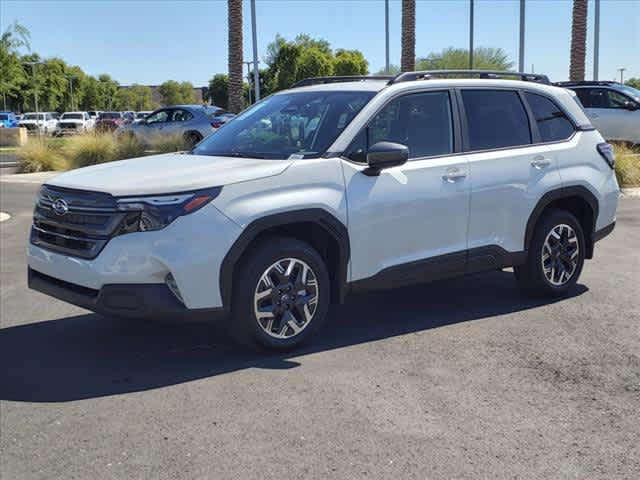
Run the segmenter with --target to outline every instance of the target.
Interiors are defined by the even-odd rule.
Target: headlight
[[[121,234],[140,231],[148,231],[159,230],[167,226],[177,218],[197,211],[218,196],[223,187],[216,187],[210,189],[200,190],[192,192],[157,196],[122,197],[117,200],[117,208],[121,211],[129,212],[122,224]]]

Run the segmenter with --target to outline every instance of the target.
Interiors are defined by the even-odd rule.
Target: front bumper
[[[28,268],[28,286],[32,289],[66,302],[104,315],[132,318],[149,318],[156,319],[181,318],[216,319],[224,316],[225,312],[223,308],[188,309],[177,299],[165,284],[118,284],[104,285],[99,291],[68,282],[49,276]]]

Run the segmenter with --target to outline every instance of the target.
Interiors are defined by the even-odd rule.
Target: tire
[[[526,264],[514,268],[516,278],[522,288],[532,294],[548,296],[562,296],[566,294],[576,285],[584,264],[586,245],[582,227],[574,215],[564,210],[550,210],[541,218],[536,226],[528,251]]]
[[[234,279],[230,331],[233,338],[242,345],[257,350],[270,350],[287,351],[298,347],[316,332],[325,321],[330,303],[330,283],[328,270],[322,257],[309,245],[296,239],[285,237],[270,237],[254,248],[250,249],[236,270],[238,277]],[[260,311],[265,312],[263,316],[258,315]],[[286,276],[290,268],[291,274]]]
[[[185,137],[192,148],[198,143],[202,140],[202,136],[197,132],[189,132],[185,134]]]

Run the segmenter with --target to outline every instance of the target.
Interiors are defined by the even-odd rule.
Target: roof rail
[[[570,81],[554,82],[554,85],[559,86],[570,86],[591,85],[605,85],[620,84],[616,81],[597,81]]]
[[[316,77],[312,77],[301,80],[293,84],[290,88],[297,88],[305,86],[346,82],[376,80],[386,80],[388,81],[394,78],[392,75],[369,75],[367,76],[338,76]]]
[[[427,71],[423,71],[407,72],[401,73],[389,81],[389,85],[402,82],[421,80],[427,80],[435,77],[458,76],[463,76],[468,77],[477,76],[482,79],[503,79],[506,77],[515,77],[520,80],[525,81],[531,81],[541,83],[550,84],[549,78],[546,75],[540,74],[505,71],[483,70],[431,70]]]

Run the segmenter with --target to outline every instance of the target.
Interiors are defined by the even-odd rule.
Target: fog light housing
[[[165,278],[165,283],[177,299],[184,305],[184,301],[178,287],[174,277],[173,277],[172,273],[169,273]]]

